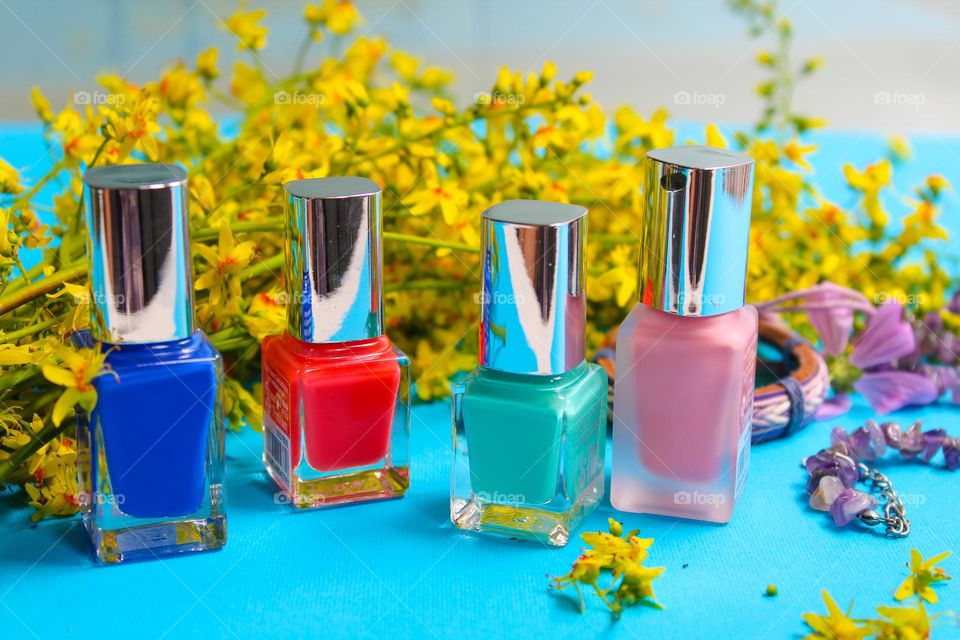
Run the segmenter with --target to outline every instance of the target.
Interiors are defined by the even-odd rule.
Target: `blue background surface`
[[[749,479],[732,523],[722,526],[613,512],[605,501],[586,526],[604,529],[609,515],[655,539],[648,564],[667,568],[655,587],[666,611],[635,607],[615,623],[596,599],[582,616],[571,599],[550,592],[548,576],[565,573],[579,553],[578,539],[560,551],[525,542],[462,534],[448,522],[450,439],[448,403],[416,406],[412,422],[412,487],[403,500],[298,514],[279,502],[259,460],[261,440],[254,432],[227,435],[228,544],[224,551],[102,569],[94,565],[78,519],[46,520],[32,527],[20,493],[0,493],[0,638],[247,637],[400,638],[600,637],[609,638],[785,638],[805,634],[801,613],[823,610],[819,590],[826,587],[843,606],[856,598],[855,614],[872,615],[874,605],[893,605],[892,592],[905,576],[911,546],[928,556],[947,549],[960,550],[960,474],[889,458],[883,466],[906,502],[914,533],[906,540],[888,540],[862,528],[836,529],[827,515],[808,510],[799,460],[825,446],[834,423],[853,429],[873,414],[859,397],[851,414],[827,424],[818,422],[791,438],[754,447]],[[852,201],[839,171],[844,161],[861,165],[883,154],[883,140],[870,134],[822,134],[823,148],[816,158],[821,189],[842,206]],[[914,140],[915,160],[896,174],[900,196],[928,172],[940,172],[959,185],[960,141],[930,138]],[[0,128],[0,153],[29,176],[38,176],[46,162],[35,127]],[[941,427],[960,436],[960,412],[950,404],[941,404],[893,415],[904,426],[921,417],[926,428]],[[931,611],[960,610],[960,584],[939,588],[941,600]],[[947,227],[960,233],[955,194],[947,202]],[[945,619],[933,637],[960,637],[956,623]],[[960,574],[960,556],[943,563],[949,573]],[[769,582],[780,588],[776,599],[762,596]],[[702,127],[682,129],[700,137]]]

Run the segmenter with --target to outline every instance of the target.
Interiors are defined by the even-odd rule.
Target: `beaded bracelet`
[[[775,317],[761,316],[759,324],[759,342],[775,348],[782,356],[777,361],[758,359],[757,369],[774,375],[775,381],[755,389],[752,422],[752,442],[755,444],[790,435],[810,422],[826,396],[830,383],[827,365],[817,350]],[[613,391],[615,380],[615,362],[616,330],[611,330],[592,360],[604,367],[608,375],[608,424],[612,424]]]
[[[906,517],[906,508],[887,477],[864,462],[872,462],[883,456],[889,448],[897,450],[903,459],[918,459],[928,464],[941,449],[945,468],[955,471],[960,465],[960,438],[950,438],[944,429],[933,429],[922,432],[919,421],[903,432],[897,423],[887,422],[880,425],[869,419],[866,424],[850,434],[840,427],[834,428],[831,434],[831,446],[806,459],[802,463],[809,475],[806,486],[810,507],[820,511],[828,511],[838,526],[844,526],[856,519],[868,526],[884,525],[886,535],[893,537],[906,537],[910,531],[910,522]],[[884,499],[883,515],[877,512],[878,500],[873,495],[853,488],[858,481],[864,481]]]

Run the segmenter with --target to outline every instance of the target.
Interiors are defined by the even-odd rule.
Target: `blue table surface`
[[[562,550],[519,541],[462,534],[448,520],[450,442],[449,403],[417,405],[412,418],[410,493],[401,500],[298,514],[278,502],[260,463],[261,437],[252,431],[227,436],[228,545],[223,551],[109,568],[94,566],[78,519],[49,519],[32,526],[21,493],[0,493],[0,638],[147,637],[261,638],[265,637],[394,638],[608,637],[613,638],[785,638],[805,634],[802,612],[823,610],[819,591],[826,587],[843,606],[856,599],[855,614],[872,615],[874,606],[895,604],[891,593],[904,578],[911,546],[929,555],[960,546],[960,474],[890,458],[884,466],[907,503],[914,530],[907,540],[889,540],[858,526],[839,530],[826,515],[807,508],[800,459],[827,445],[833,424],[853,429],[873,414],[859,397],[849,415],[828,423],[815,423],[791,438],[754,447],[749,479],[732,522],[724,526],[614,512],[606,500],[585,525],[600,530],[611,516],[655,539],[647,564],[667,567],[655,589],[666,610],[632,608],[616,623],[595,599],[582,616],[569,598],[550,591],[548,576],[565,573],[579,553],[578,538]],[[820,134],[820,187],[840,204],[850,203],[838,169],[846,160],[860,165],[880,157],[884,140],[871,134]],[[958,139],[915,138],[916,158],[896,175],[900,194],[929,171],[943,173],[957,185]],[[0,154],[34,179],[45,168],[43,149],[34,126],[0,127]],[[960,435],[959,410],[945,403],[892,415],[904,425],[921,418],[927,428],[941,427]],[[941,602],[932,611],[960,610],[960,584],[939,588]],[[945,620],[933,637],[960,637],[960,628]],[[959,232],[954,195],[947,204],[948,227]],[[949,573],[960,574],[960,557],[944,562]],[[780,589],[775,599],[762,595],[770,582]]]

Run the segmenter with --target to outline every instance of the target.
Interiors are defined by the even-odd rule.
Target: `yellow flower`
[[[895,594],[895,598],[901,601],[914,595],[930,603],[936,603],[938,599],[937,592],[931,587],[933,583],[950,579],[943,569],[935,565],[951,555],[950,551],[939,554],[925,561],[918,550],[911,549],[911,575],[900,585]]]
[[[213,47],[204,51],[198,55],[196,65],[196,71],[201,77],[208,81],[216,79],[219,75],[219,71],[217,67],[218,53],[217,48]]]
[[[716,124],[710,123],[706,129],[706,145],[719,148],[728,148],[728,143]]]
[[[884,618],[873,622],[873,626],[878,640],[925,640],[931,637],[931,619],[928,615],[922,601],[918,601],[915,607],[878,607],[877,612]]]
[[[925,181],[926,185],[935,197],[939,195],[941,191],[951,188],[948,180],[941,175],[934,174],[927,177]]]
[[[828,612],[826,616],[809,613],[803,614],[803,619],[813,631],[805,640],[857,640],[868,637],[872,631],[860,621],[851,618],[849,609],[845,614],[825,589],[822,593],[823,600],[826,605]]]
[[[195,281],[196,290],[210,290],[209,303],[215,307],[227,301],[227,312],[237,312],[241,293],[241,284],[235,274],[248,265],[255,252],[255,244],[251,241],[246,241],[235,244],[233,235],[227,222],[221,222],[217,248],[198,243],[194,245],[194,251],[202,257],[208,264],[206,271]]]
[[[17,194],[23,190],[20,181],[19,172],[2,158],[0,158],[0,193]]]
[[[53,113],[49,101],[38,86],[33,86],[31,90],[31,102],[36,113],[43,123],[48,124],[53,120]]]
[[[262,49],[266,44],[266,39],[269,29],[259,23],[266,15],[266,10],[258,9],[247,12],[241,8],[225,20],[226,27],[238,38],[237,50],[248,49],[254,51]]]
[[[817,150],[817,145],[802,145],[795,139],[788,142],[783,148],[783,152],[784,156],[807,171],[813,171],[813,168],[805,158],[806,155]]]
[[[244,324],[253,336],[260,340],[267,336],[281,333],[286,325],[286,309],[284,304],[289,302],[285,293],[281,292],[273,292],[267,293],[263,292],[255,295],[244,317]]]
[[[449,224],[457,222],[464,213],[469,197],[468,193],[449,181],[442,182],[437,180],[431,180],[424,188],[416,190],[407,196],[405,201],[412,214],[421,215],[439,208],[445,221]]]
[[[41,370],[47,380],[65,388],[53,407],[52,420],[58,427],[69,410],[78,405],[88,412],[93,410],[97,399],[97,394],[92,382],[94,378],[110,371],[104,364],[108,353],[98,349],[72,349],[64,345],[55,345],[52,350],[60,364],[53,362],[42,365]]]
[[[336,35],[344,35],[353,30],[362,19],[353,2],[346,0],[324,0],[322,4],[307,4],[304,9],[304,19],[313,26],[324,26]]]
[[[855,169],[852,164],[844,164],[843,169],[844,175],[847,181],[850,186],[865,193],[874,193],[878,191],[889,184],[892,176],[892,166],[890,162],[886,160],[867,166],[862,172]]]
[[[159,101],[144,90],[139,95],[132,109],[128,112],[116,111],[109,109],[104,109],[104,114],[108,122],[105,129],[113,139],[120,144],[116,156],[111,159],[115,162],[120,162],[127,158],[134,148],[138,146],[148,158],[154,160],[159,157],[159,143],[153,135],[161,130],[156,121],[160,105]]]

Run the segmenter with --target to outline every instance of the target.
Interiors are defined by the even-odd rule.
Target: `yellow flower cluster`
[[[808,613],[802,617],[812,631],[804,640],[858,640],[868,638],[880,640],[922,640],[930,637],[933,625],[941,614],[930,616],[923,602],[937,603],[936,593],[930,587],[930,583],[949,579],[941,568],[934,565],[949,556],[951,552],[946,552],[924,561],[918,550],[912,549],[911,554],[911,574],[898,589],[895,596],[898,601],[917,596],[912,606],[877,606],[878,618],[860,619],[851,617],[852,603],[848,611],[844,612],[825,589],[821,594],[827,609],[827,615]]]
[[[380,38],[353,34],[363,19],[350,1],[325,0],[304,9],[305,35],[291,72],[278,80],[266,72],[259,56],[269,37],[262,10],[242,8],[222,22],[245,57],[230,69],[220,69],[217,49],[206,50],[193,61],[173,61],[156,81],[138,85],[111,74],[97,79],[110,100],[56,110],[37,88],[31,98],[56,161],[46,175],[27,186],[11,163],[0,160],[0,366],[0,417],[24,430],[39,416],[43,437],[26,443],[21,462],[51,440],[73,404],[88,405],[96,400],[88,385],[103,364],[87,354],[69,355],[69,332],[85,327],[89,318],[82,211],[82,170],[93,165],[153,161],[182,163],[188,172],[198,323],[225,357],[231,426],[259,425],[259,396],[241,383],[257,378],[259,340],[284,329],[282,182],[296,178],[333,175],[365,175],[383,186],[385,311],[388,334],[414,358],[417,397],[425,401],[446,396],[451,376],[474,365],[477,343],[480,212],[493,203],[510,198],[532,198],[580,204],[590,208],[588,248],[589,344],[593,349],[622,318],[635,296],[636,244],[641,211],[639,162],[648,149],[678,143],[665,110],[646,117],[622,106],[609,118],[584,90],[592,76],[584,71],[564,80],[549,61],[537,74],[502,69],[487,91],[465,106],[449,100],[450,72],[427,64]],[[789,113],[776,133],[765,126],[736,140],[757,162],[748,298],[754,302],[826,279],[875,295],[916,295],[922,308],[938,308],[948,285],[947,276],[929,250],[918,263],[910,257],[945,235],[936,222],[946,181],[935,176],[919,188],[902,232],[889,237],[883,191],[890,188],[891,163],[844,170],[860,201],[854,208],[840,208],[816,192],[810,179],[812,146],[802,143],[802,133],[817,121]],[[224,104],[239,115],[225,128],[210,115],[212,104]],[[337,39],[340,57],[318,55],[311,45],[322,38]],[[37,199],[44,185],[64,185],[50,207]],[[26,270],[20,256],[24,249],[41,249],[43,261]],[[727,144],[716,127],[707,127],[706,141],[719,147]],[[10,482],[13,472],[7,468],[0,482]],[[774,95],[784,82],[771,81]]]
[[[625,608],[643,602],[661,608],[655,597],[652,582],[663,574],[665,567],[647,567],[643,565],[648,556],[647,550],[654,543],[653,539],[638,537],[639,530],[633,530],[624,535],[622,523],[608,518],[609,533],[600,531],[581,533],[582,539],[589,547],[577,560],[568,574],[553,578],[553,588],[560,590],[572,586],[578,595],[581,612],[585,610],[585,604],[580,585],[592,587],[595,593],[615,616],[619,616]],[[605,588],[599,583],[604,575],[609,583]]]

